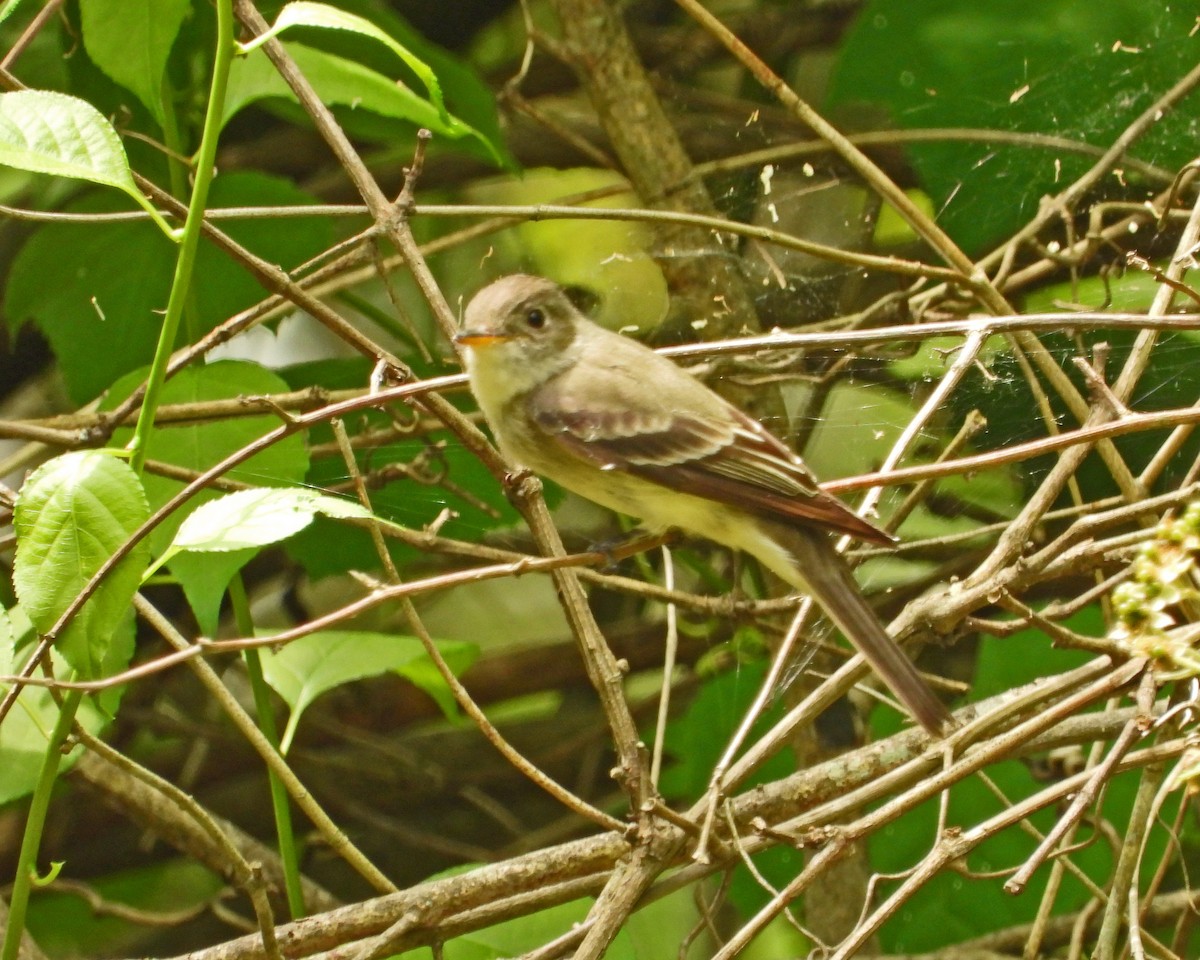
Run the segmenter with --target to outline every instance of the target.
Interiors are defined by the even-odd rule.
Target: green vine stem
[[[200,148],[197,156],[193,188],[166,311],[147,383],[147,388],[133,438],[130,444],[130,465],[140,474],[144,465],[149,437],[160,398],[168,364],[188,297],[209,190],[214,174],[214,166],[230,66],[235,52],[232,0],[216,0],[217,27],[213,74]]]
[[[232,0],[216,0],[217,35],[213,74],[192,195],[184,228],[168,303],[150,373],[146,395],[130,447],[130,464],[140,475],[145,462],[147,443],[184,308],[187,302],[205,208],[212,178],[229,71],[234,53]],[[24,829],[0,960],[16,960],[19,954],[30,892],[35,881],[37,854],[40,846],[51,796],[62,756],[62,749],[82,700],[82,692],[73,689],[64,696],[56,723],[50,735]]]
[[[62,749],[83,697],[82,691],[68,690],[63,698],[57,720],[49,738],[25,825],[16,872],[9,903],[9,916],[0,957],[4,960],[16,960],[19,954],[29,897],[36,875],[36,862],[51,796],[62,755]]]
[[[268,768],[268,776],[279,851],[290,913],[293,919],[299,919],[306,914],[290,806],[285,786],[276,774]],[[270,692],[264,678],[259,651],[255,649],[246,649],[244,656],[254,701],[257,721],[260,730],[274,748],[279,749],[279,737],[270,700]],[[241,575],[236,573],[229,585],[228,591],[238,631],[242,636],[252,636],[254,631],[249,602]]]

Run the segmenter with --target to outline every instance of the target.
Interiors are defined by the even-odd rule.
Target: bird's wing
[[[822,490],[797,456],[750,417],[730,405],[678,368],[637,366],[637,380],[615,359],[598,380],[595,366],[578,377],[572,370],[531,393],[528,410],[537,426],[570,453],[605,470],[621,470],[678,491],[729,504],[773,519],[821,525],[869,542],[892,543],[892,537],[862,519]],[[649,391],[644,377],[657,371],[663,374]]]

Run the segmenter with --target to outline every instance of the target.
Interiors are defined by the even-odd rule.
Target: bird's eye
[[[526,312],[525,320],[528,326],[533,329],[540,329],[544,327],[546,322],[546,317],[542,310],[534,308]]]

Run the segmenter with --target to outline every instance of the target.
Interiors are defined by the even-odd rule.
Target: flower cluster
[[[1133,654],[1150,657],[1165,680],[1200,675],[1200,594],[1194,580],[1200,549],[1200,503],[1192,503],[1180,517],[1161,521],[1153,539],[1142,546],[1132,568],[1132,578],[1113,590],[1112,601],[1117,622],[1111,633],[1111,638],[1126,642]]]

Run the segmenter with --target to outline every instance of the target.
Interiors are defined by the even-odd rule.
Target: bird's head
[[[482,289],[470,301],[465,312],[461,331],[455,338],[456,343],[466,348],[467,369],[474,380],[479,376],[502,379],[509,393],[516,394],[541,383],[573,362],[572,348],[585,320],[558,285],[543,278],[519,274],[502,278]]]

